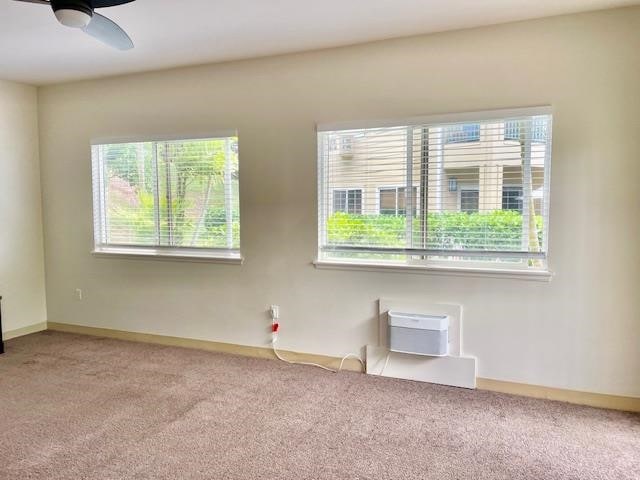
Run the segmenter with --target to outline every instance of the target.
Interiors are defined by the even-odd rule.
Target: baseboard
[[[640,412],[640,398],[578,391],[549,387],[483,378],[477,378],[477,389],[511,394],[528,397],[552,400],[594,407],[616,410],[635,412]]]
[[[123,340],[196,349],[268,359],[276,359],[271,348],[249,346],[202,340],[133,332],[52,322],[47,322],[47,330],[87,335],[107,337]],[[478,389],[529,397],[561,401],[576,404],[609,409],[636,412],[640,412],[640,398],[577,391],[497,380],[484,378],[477,378],[477,385]],[[281,353],[291,360],[316,363],[333,368],[337,368],[341,358],[282,350]],[[362,368],[358,361],[354,359],[347,359],[344,363],[343,369],[361,372]]]
[[[276,359],[272,349],[267,347],[250,346],[204,340],[134,332],[77,325],[53,322],[47,322],[48,330],[70,333],[105,337],[123,340],[202,350],[268,359]],[[278,352],[288,360],[314,363],[335,369],[339,367],[342,358],[329,356],[296,352],[278,349]],[[357,359],[349,358],[344,361],[342,369],[359,372],[363,371],[361,364]]]
[[[42,322],[36,324],[16,329],[3,332],[3,340],[8,340],[30,334],[42,331],[47,330],[47,322]]]

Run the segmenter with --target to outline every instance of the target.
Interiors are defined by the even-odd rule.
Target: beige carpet
[[[308,367],[286,365],[279,362],[66,334],[46,332],[8,341],[6,355],[0,357],[0,479],[503,479],[616,479],[640,479],[640,416],[636,415],[478,391],[471,391],[346,372],[335,374]]]

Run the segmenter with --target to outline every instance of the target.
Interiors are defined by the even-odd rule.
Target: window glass
[[[97,250],[112,247],[155,247],[198,250],[205,256],[211,254],[207,250],[221,250],[238,251],[240,246],[238,165],[238,145],[236,136],[208,139],[102,144],[92,146],[93,169],[95,242]]]
[[[551,159],[551,115],[536,114],[513,117],[492,117],[478,122],[410,123],[405,125],[352,128],[341,130],[319,128],[319,258],[370,262],[425,264],[455,263],[460,266],[491,263],[495,268],[545,268],[549,206],[549,170]],[[347,156],[333,150],[332,145],[339,145],[350,142],[352,154]]]
[[[460,209],[462,212],[471,213],[478,212],[479,208],[479,191],[477,190],[465,189],[460,191],[461,201],[461,205]]]

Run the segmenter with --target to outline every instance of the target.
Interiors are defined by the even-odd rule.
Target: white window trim
[[[163,142],[214,139],[223,139],[229,137],[239,136],[239,129],[224,129],[222,130],[214,130],[209,133],[204,133],[200,132],[196,133],[174,134],[159,134],[147,135],[115,136],[95,137],[91,138],[91,145],[131,143],[154,142]]]
[[[92,183],[92,192],[93,200],[92,205],[93,243],[90,253],[96,258],[158,260],[169,260],[242,265],[245,259],[241,254],[241,249],[218,249],[179,247],[146,246],[130,245],[103,244],[98,240],[104,236],[97,231],[105,228],[102,221],[96,221],[101,212],[95,212],[97,203],[102,203],[105,199],[103,192],[104,184],[101,179],[98,192]],[[213,139],[224,139],[230,137],[237,137],[239,142],[239,129],[220,129],[207,133],[163,134],[147,135],[93,137],[90,141],[90,147],[106,144],[112,144],[183,141]],[[100,178],[104,173],[100,164],[99,172]],[[92,178],[93,172],[95,159],[92,158]]]
[[[113,246],[98,246],[91,251],[93,256],[104,258],[125,258],[155,260],[155,259],[200,262],[211,263],[234,264],[241,265],[244,261],[239,250],[235,251],[226,251],[210,249],[193,249],[185,248],[181,249],[171,248],[145,247],[133,247],[125,246],[121,247]]]
[[[316,127],[317,132],[343,130],[357,130],[373,128],[377,128],[398,127],[407,125],[460,123],[465,122],[471,123],[476,122],[481,122],[500,121],[506,118],[513,118],[524,117],[553,114],[553,108],[550,105],[544,106],[467,112],[408,117],[383,120],[368,120],[354,121],[355,120],[326,123],[319,123]],[[549,134],[551,136],[551,128]]]
[[[488,278],[526,280],[544,282],[550,282],[554,275],[550,269],[538,270],[512,268],[514,269],[451,265],[452,262],[448,261],[449,264],[440,266],[434,263],[429,265],[421,264],[404,264],[394,263],[384,264],[379,261],[367,261],[361,260],[353,261],[315,259],[312,264],[319,269],[333,269],[340,270],[407,273],[433,275],[460,276],[468,276]]]

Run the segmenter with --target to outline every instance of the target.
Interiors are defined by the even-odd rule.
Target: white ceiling
[[[0,78],[41,85],[50,83],[118,74],[324,48],[424,33],[457,29],[583,11],[638,4],[639,0],[137,0],[133,3],[99,10],[123,27],[134,41],[136,48],[126,52],[110,49],[80,31],[69,29],[58,24],[48,6],[5,0],[0,0]]]

